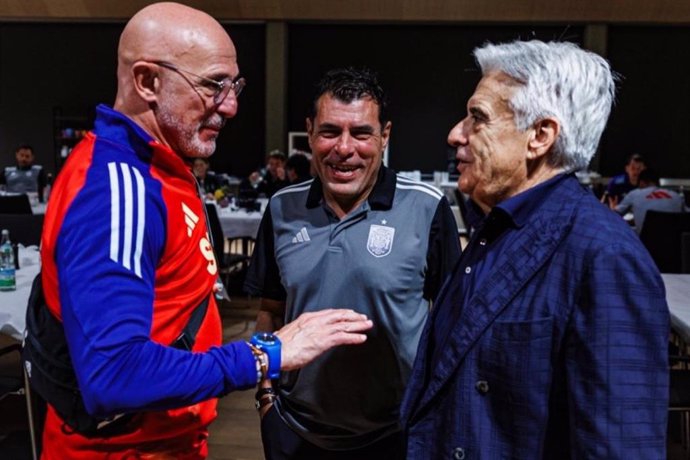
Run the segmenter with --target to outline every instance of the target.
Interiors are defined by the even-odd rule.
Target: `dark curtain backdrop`
[[[54,23],[45,24],[12,23],[0,25],[0,166],[14,163],[14,148],[21,143],[33,144],[38,161],[50,171],[55,171],[55,134],[54,111],[57,107],[64,117],[86,119],[74,123],[91,125],[95,106],[99,103],[113,104],[116,92],[116,55],[118,39],[124,23],[87,24],[83,23],[62,24]],[[217,151],[212,160],[212,167],[223,172],[246,174],[254,163],[253,158],[264,155],[265,55],[265,33],[263,24],[231,24],[226,26],[237,47],[241,73],[247,78],[248,84],[240,100],[240,110],[236,118],[230,121],[219,138]],[[69,120],[62,125],[69,126]]]
[[[446,141],[447,135],[452,126],[465,116],[465,104],[480,79],[480,74],[471,53],[475,47],[488,41],[495,42],[534,38],[550,40],[561,38],[582,44],[583,28],[560,25],[537,27],[533,26],[403,25],[358,25],[294,24],[289,27],[288,130],[304,131],[304,121],[312,100],[314,84],[323,73],[332,67],[353,66],[367,66],[378,72],[382,84],[389,97],[389,112],[393,127],[389,150],[389,165],[396,170],[420,170],[427,173],[437,170],[453,169],[454,153],[448,149]]]
[[[315,81],[329,68],[348,65],[365,65],[377,70],[389,95],[393,130],[389,163],[397,170],[420,169],[423,173],[452,167],[445,141],[449,129],[465,114],[465,104],[480,76],[470,55],[472,48],[488,40],[498,42],[516,38],[567,39],[582,44],[583,27],[508,25],[414,25],[293,23],[288,26],[288,129],[302,132]],[[55,138],[54,108],[61,108],[63,115],[91,119],[96,103],[111,104],[115,96],[116,46],[123,23],[0,23],[0,167],[12,163],[14,148],[21,143],[33,143],[39,161],[49,170],[54,170]],[[690,27],[642,26],[609,26],[608,31],[608,58],[621,77],[616,105],[600,147],[599,170],[604,176],[619,172],[626,157],[635,151],[646,155],[663,177],[690,177],[690,129],[690,82],[687,77],[690,64]],[[268,70],[265,66],[265,26],[261,24],[227,24],[227,28],[237,46],[241,71],[249,83],[240,100],[240,112],[223,131],[211,166],[216,170],[244,176],[265,156],[265,83]]]
[[[690,177],[690,77],[690,27],[679,27],[611,26],[608,35],[608,57],[612,65],[621,75],[618,87],[617,103],[612,114],[602,146],[600,169],[605,176],[621,172],[626,159],[630,154],[639,153],[664,177]]]

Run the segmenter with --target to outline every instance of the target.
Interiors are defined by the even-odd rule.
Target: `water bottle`
[[[10,291],[16,289],[16,279],[15,266],[14,251],[9,236],[9,230],[3,229],[1,234],[0,249],[0,291]]]
[[[44,203],[48,201],[52,187],[53,180],[53,176],[51,173],[47,173],[46,178],[46,184],[43,191],[43,196],[42,198]]]

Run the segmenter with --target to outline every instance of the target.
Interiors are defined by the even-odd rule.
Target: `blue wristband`
[[[269,360],[268,373],[267,377],[270,379],[276,379],[280,376],[281,360],[281,342],[277,335],[267,332],[260,332],[255,334],[250,338],[250,343],[258,348],[268,356]]]

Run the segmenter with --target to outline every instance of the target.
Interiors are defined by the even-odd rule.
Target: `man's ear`
[[[308,116],[305,120],[305,123],[306,129],[308,136],[308,143],[311,149],[312,145],[312,141],[313,127],[312,121]]]
[[[158,68],[155,64],[141,61],[133,63],[131,71],[133,75],[134,89],[142,99],[149,103],[156,102],[157,98],[160,81],[158,75]]]
[[[556,118],[545,118],[540,120],[539,120],[533,125],[532,130],[528,144],[528,148],[527,159],[534,160],[543,156],[549,152],[558,137],[560,130],[560,124]]]
[[[387,121],[386,124],[382,130],[382,137],[383,149],[385,150],[389,142],[392,125],[392,121]]]

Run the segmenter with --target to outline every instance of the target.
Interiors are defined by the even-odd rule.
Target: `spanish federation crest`
[[[395,232],[395,228],[381,225],[377,225],[371,224],[367,244],[367,249],[369,253],[376,257],[386,257],[391,251]]]

